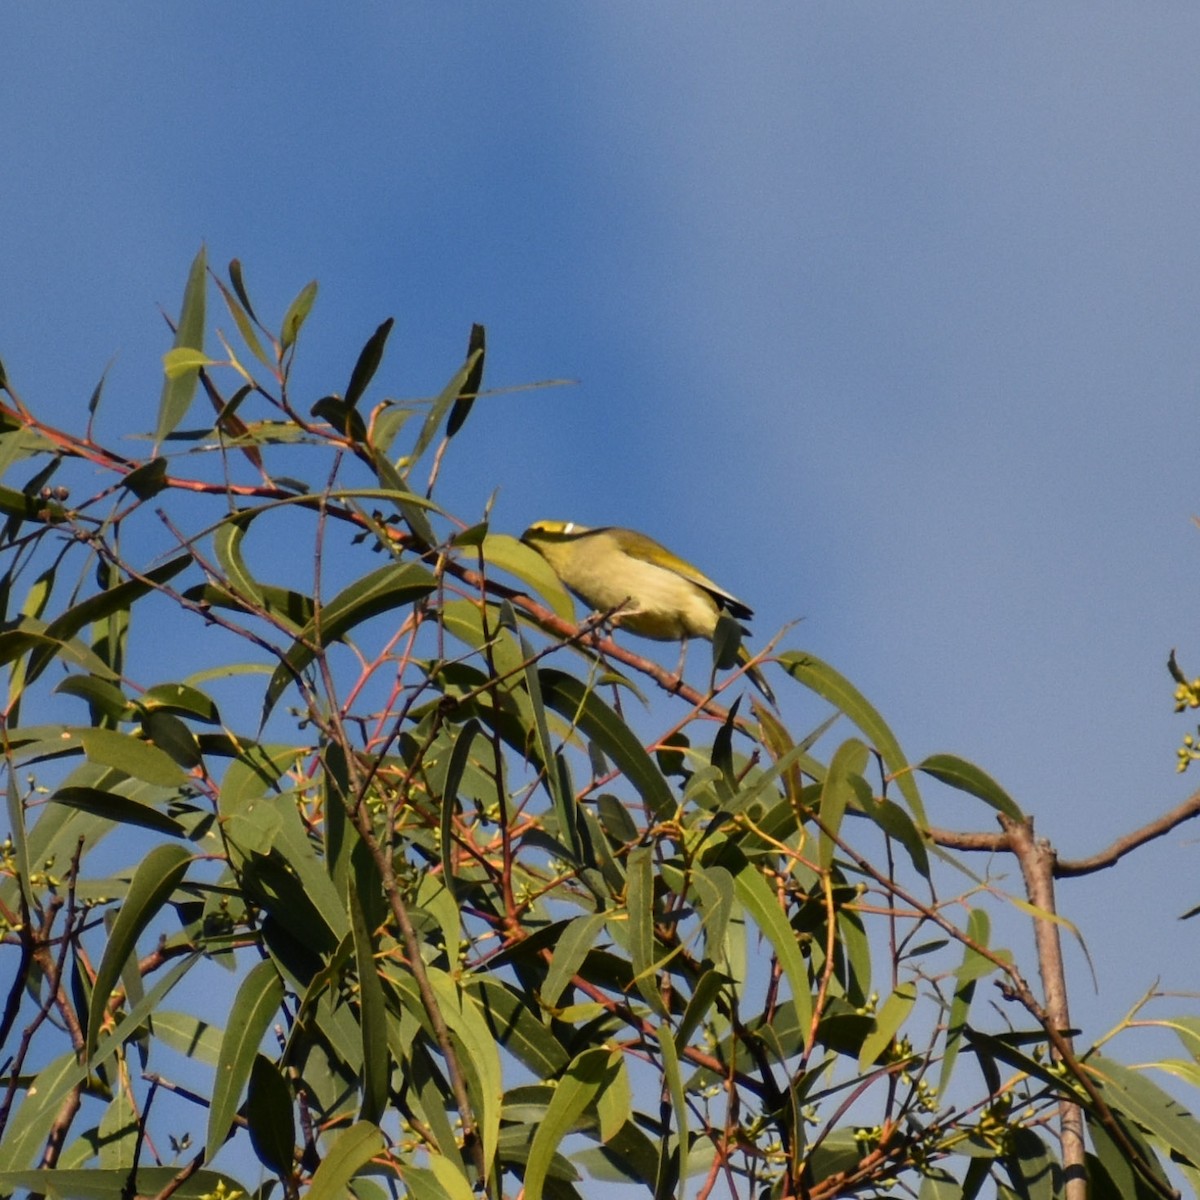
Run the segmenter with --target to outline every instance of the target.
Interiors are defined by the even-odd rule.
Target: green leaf
[[[627,862],[627,888],[626,905],[630,956],[636,984],[641,995],[653,1011],[662,1017],[666,1016],[666,1008],[657,986],[657,944],[654,933],[654,891],[653,848],[648,845],[639,845],[630,852]]]
[[[499,1133],[503,1098],[503,1077],[499,1049],[484,1018],[484,1014],[471,993],[460,991],[455,981],[442,971],[430,970],[429,977],[444,1018],[460,1044],[460,1064],[466,1076],[486,1163],[493,1162]]]
[[[885,798],[866,797],[862,805],[863,811],[880,827],[887,836],[900,843],[907,852],[915,869],[926,879],[930,878],[930,863],[925,837],[917,827],[908,813],[898,805]]]
[[[610,918],[609,913],[595,913],[568,921],[555,941],[550,967],[541,988],[541,1001],[547,1008],[554,1008],[567,985],[578,972],[588,954],[595,946],[597,936]]]
[[[1030,1075],[1047,1086],[1052,1094],[1065,1096],[1071,1099],[1080,1100],[1083,1094],[1082,1089],[1067,1076],[1058,1075],[1042,1062],[1018,1049],[1017,1040],[1038,1042],[1045,1040],[1041,1031],[1025,1034],[1010,1034],[999,1038],[972,1028],[966,1028],[964,1032],[964,1038],[976,1054],[986,1076],[988,1069],[987,1062],[989,1058],[996,1059]]]
[[[239,301],[243,294],[240,288],[240,267],[239,265],[238,282],[238,298],[236,298],[219,278],[214,276],[214,280],[232,316],[245,343],[255,357],[266,367],[273,368],[274,364],[264,350],[252,324],[254,317],[247,304]],[[233,266],[237,263],[235,259],[231,265],[231,278],[233,274]]]
[[[568,1055],[552,1032],[543,1024],[529,1007],[528,999],[493,977],[474,975],[470,981],[470,991],[477,997],[481,1012],[493,1040],[528,1069],[543,1078],[556,1074],[566,1066]]]
[[[542,779],[551,799],[557,826],[558,837],[570,852],[571,860],[578,864],[581,860],[581,849],[578,834],[578,821],[574,796],[565,759],[554,750],[549,733],[534,652],[522,636],[519,643],[525,664],[523,674],[529,698],[533,722],[533,741],[542,766]]]
[[[1112,1133],[1091,1113],[1086,1110],[1084,1114],[1089,1136],[1097,1156],[1089,1161],[1089,1200],[1149,1200],[1161,1197],[1163,1193],[1152,1186],[1136,1168],[1124,1149],[1114,1141]],[[1155,1156],[1144,1140],[1128,1122],[1120,1121],[1121,1128],[1148,1163],[1155,1164]],[[1167,1182],[1160,1172],[1160,1180]]]
[[[382,401],[373,408],[370,426],[370,439],[372,448],[380,458],[388,455],[396,438],[414,414],[413,410],[393,401]]]
[[[937,1167],[928,1167],[923,1175],[918,1200],[964,1200],[973,1199],[973,1193],[965,1192],[962,1184],[950,1174]],[[972,1162],[980,1161],[973,1158]]]
[[[868,748],[857,739],[850,739],[840,745],[832,757],[821,790],[819,809],[821,821],[821,831],[818,860],[822,870],[828,870],[832,864],[836,847],[834,839],[839,833],[844,814],[851,801],[858,800],[861,806],[870,801],[870,790],[862,776],[868,761]]]
[[[99,1123],[98,1136],[100,1147],[99,1163],[101,1170],[129,1169],[133,1166],[135,1147],[138,1141],[138,1116],[131,1103],[131,1095],[124,1089],[120,1089],[109,1105]]]
[[[372,464],[381,485],[386,490],[388,498],[394,505],[407,524],[419,548],[430,548],[437,544],[437,538],[424,512],[424,507],[437,508],[430,501],[416,495],[409,487],[405,479],[383,453],[377,452],[372,455]]]
[[[206,693],[189,684],[172,682],[151,686],[140,696],[139,702],[143,708],[152,711],[163,709],[206,724],[219,725],[221,720],[216,704]]]
[[[597,816],[589,807],[577,805],[580,822],[579,832],[582,845],[582,854],[588,870],[598,869],[608,890],[607,895],[598,894],[605,902],[608,895],[617,895],[624,891],[626,884],[625,873],[615,856]]]
[[[158,1010],[153,1015],[153,1032],[158,1039],[179,1053],[207,1064],[215,1065],[218,1060],[223,1034],[217,1027],[188,1013]]]
[[[174,349],[202,352],[205,324],[206,270],[206,252],[203,246],[192,262],[184,292],[180,317],[175,330]],[[156,448],[178,426],[186,414],[194,397],[199,377],[199,365],[191,365],[176,375],[167,374],[161,393],[158,418],[154,441]]]
[[[696,984],[675,1034],[675,1043],[677,1051],[681,1053],[685,1050],[693,1034],[709,1013],[726,984],[730,982],[727,976],[716,970],[711,969],[704,972]]]
[[[740,623],[726,612],[720,612],[712,640],[712,666],[714,671],[729,670],[737,664],[742,646],[743,629]]]
[[[206,1153],[210,1158],[216,1155],[228,1135],[244,1089],[248,1081],[263,1038],[283,1000],[284,986],[274,965],[269,961],[260,961],[247,975],[240,986],[231,1009],[218,1060],[206,1134]]]
[[[653,1187],[658,1163],[658,1154],[652,1140],[629,1119],[621,1129],[606,1145],[584,1149],[573,1153],[571,1161],[587,1171],[590,1176],[598,1181],[622,1184],[627,1188],[634,1187],[649,1194]]]
[[[996,781],[972,763],[950,754],[938,754],[927,757],[915,767],[949,786],[974,796],[1014,820],[1022,822],[1025,818],[1019,807],[1000,786]]]
[[[163,355],[164,372],[169,380],[174,380],[189,372],[194,372],[199,368],[215,365],[217,361],[208,357],[202,350],[184,346],[178,346]]]
[[[891,1043],[893,1038],[911,1013],[917,994],[916,986],[909,982],[901,982],[896,987],[875,1016],[874,1027],[864,1040],[859,1051],[858,1065],[859,1073],[865,1075]]]
[[[542,695],[547,705],[571,722],[600,748],[637,790],[653,814],[661,819],[672,815],[677,807],[676,799],[654,761],[624,721],[591,690],[575,677],[553,668],[542,668],[539,673]]]
[[[423,875],[417,886],[415,904],[422,914],[432,918],[440,932],[444,951],[450,962],[457,962],[464,949],[462,942],[462,912],[448,884],[435,873],[430,872]],[[366,874],[365,870],[359,872],[360,894],[362,890],[362,882]],[[382,894],[381,881],[375,885]],[[373,861],[365,866],[374,866]],[[429,938],[430,941],[436,942],[436,938]],[[381,913],[380,924],[384,920]]]
[[[79,1066],[74,1051],[69,1051],[41,1068],[25,1089],[25,1098],[12,1113],[4,1131],[6,1135],[0,1143],[0,1179],[11,1178],[27,1166],[44,1142],[46,1133],[63,1098],[86,1069]]]
[[[1181,1042],[1185,1051],[1196,1060],[1200,1062],[1200,1018],[1173,1016],[1160,1017],[1155,1021],[1156,1025],[1172,1029]]]
[[[345,895],[352,879],[352,873],[355,869],[354,859],[363,843],[348,814],[348,809],[353,807],[352,788],[346,751],[342,744],[334,740],[322,746],[320,781],[324,793],[323,802],[325,815],[324,866],[340,895]]]
[[[128,1200],[129,1195],[154,1196],[168,1189],[174,1200],[210,1200],[215,1196],[248,1196],[248,1189],[228,1173],[199,1170],[179,1186],[175,1186],[179,1166],[163,1167],[139,1167],[134,1180],[128,1167],[107,1170],[88,1168],[67,1170],[50,1168],[0,1172],[0,1194],[11,1195],[17,1191],[65,1200]]]
[[[162,457],[155,457],[129,472],[121,481],[123,486],[140,500],[147,500],[165,490],[168,485],[167,476],[167,460]]]
[[[678,1055],[669,1025],[663,1022],[656,1030],[660,1048],[667,1092],[670,1098],[675,1121],[675,1152],[676,1162],[671,1167],[671,1172],[676,1180],[677,1196],[682,1200],[686,1192],[686,1171],[689,1136],[688,1110]],[[663,1191],[664,1173],[662,1169],[669,1161],[667,1151],[669,1140],[664,1134],[660,1159],[660,1169],[656,1192]]]
[[[871,991],[872,948],[860,914],[847,906],[839,906],[836,915],[836,929],[840,945],[835,951],[835,956],[839,956],[845,961],[845,998],[849,1003],[860,1006],[866,1004]]]
[[[86,1080],[92,1072],[116,1054],[126,1041],[138,1033],[174,987],[200,959],[200,954],[192,954],[173,965],[118,1024],[115,1030],[98,1045],[89,1060],[80,1062],[73,1050],[40,1071],[26,1094],[26,1100],[11,1118],[0,1143],[0,1173],[26,1165],[40,1150],[44,1142],[46,1130],[69,1091]]]
[[[96,1049],[105,1010],[126,960],[135,949],[138,937],[158,914],[184,876],[192,858],[186,849],[174,844],[161,844],[151,849],[133,874],[127,894],[115,920],[96,975],[88,1017],[85,1055],[90,1060]]]
[[[384,993],[376,965],[374,941],[366,923],[358,894],[357,879],[351,876],[347,881],[347,899],[352,928],[359,985],[359,1023],[362,1045],[363,1079],[360,1119],[377,1123],[386,1109],[391,1066],[387,1037],[387,1017]]]
[[[795,679],[828,701],[850,718],[866,736],[883,761],[890,775],[895,778],[919,825],[923,827],[928,824],[921,799],[910,770],[897,740],[878,712],[854,686],[832,667],[811,655],[797,652],[785,652],[779,656],[778,662]]]
[[[541,1200],[549,1171],[558,1147],[575,1128],[584,1112],[597,1103],[600,1093],[614,1080],[620,1061],[620,1053],[604,1048],[596,1047],[585,1050],[574,1059],[556,1087],[543,1119],[538,1125],[529,1152],[524,1174],[524,1200]]]
[[[168,788],[186,787],[188,783],[188,777],[171,757],[162,750],[129,734],[118,731],[91,727],[76,727],[67,731],[78,739],[89,761],[116,768],[133,778]]]
[[[105,679],[92,675],[72,674],[60,681],[53,690],[55,694],[72,695],[85,699],[94,712],[113,722],[128,718],[131,708],[130,702],[118,686]]]
[[[943,1095],[950,1081],[965,1030],[977,979],[997,968],[976,950],[975,946],[988,947],[990,935],[990,918],[984,909],[972,909],[968,918],[962,961],[955,980],[955,990],[946,1024],[946,1039],[937,1089],[938,1096]]]
[[[479,1193],[474,1190],[463,1164],[456,1159],[452,1159],[442,1154],[430,1154],[430,1168],[442,1195],[447,1200],[478,1200]]]
[[[24,806],[17,788],[16,775],[10,764],[6,781],[6,797],[10,836],[12,840],[20,890],[27,913],[31,915],[36,911],[31,882],[31,868]]]
[[[242,267],[239,259],[234,258],[230,261],[229,268],[230,279],[240,303],[253,321],[259,323],[249,298],[244,282]]]
[[[281,328],[281,348],[286,351],[295,343],[301,328],[310,313],[316,298],[318,287],[317,281],[313,280],[304,286],[290,305],[284,316]]]
[[[403,1174],[405,1200],[477,1200],[469,1182],[463,1177],[464,1192],[460,1190],[452,1190],[443,1185],[432,1169],[418,1166],[406,1165]],[[355,1193],[355,1200],[361,1200]],[[431,1154],[431,1162],[435,1158]]]
[[[1028,1127],[1020,1127],[1013,1131],[1012,1152],[1003,1156],[1001,1160],[1022,1200],[1055,1200],[1063,1195],[1061,1188],[1061,1173],[1057,1163],[1038,1134]]]
[[[41,617],[53,591],[57,570],[52,567],[41,573],[30,588],[21,606],[20,612],[22,616],[31,617],[36,619]]]
[[[165,753],[182,768],[189,770],[199,767],[203,759],[196,737],[182,720],[171,713],[161,709],[150,709],[142,712],[140,722],[142,731],[150,743]]]
[[[376,372],[381,362],[385,345],[394,324],[394,318],[390,317],[381,323],[365,344],[356,362],[344,398],[346,404],[351,407],[356,406]]]
[[[393,1047],[394,1056],[403,1062],[409,1097],[412,1102],[416,1117],[424,1120],[430,1131],[436,1150],[461,1164],[461,1157],[446,1100],[448,1090],[444,1073],[436,1068],[426,1039],[407,1037],[401,1047]],[[393,1021],[391,1028],[398,1034],[401,1026]]]
[[[800,951],[796,933],[780,906],[778,896],[754,866],[748,862],[737,848],[731,845],[723,849],[721,862],[732,874],[738,899],[770,944],[789,983],[801,1028],[807,1031],[811,1023],[813,1001],[807,966]]]
[[[115,361],[111,358],[109,362],[105,367],[89,398],[87,409],[89,417],[94,416],[98,409],[105,385],[108,373]]]
[[[384,1148],[384,1138],[378,1127],[369,1122],[359,1121],[335,1136],[332,1145],[314,1174],[305,1200],[344,1200],[345,1190],[351,1179]]]
[[[460,430],[468,416],[482,385],[486,347],[486,331],[483,325],[476,323],[472,327],[469,338],[467,358],[471,368],[455,402],[447,422],[446,437],[451,438]]]
[[[344,894],[339,894],[316,852],[294,801],[286,795],[266,798],[249,806],[247,831],[252,837],[257,831],[269,841],[270,851],[268,858],[256,857],[250,869],[267,890],[260,901],[307,949],[324,952],[328,946],[337,944],[351,932]]]
[[[246,1118],[251,1141],[260,1160],[281,1177],[288,1178],[293,1173],[296,1136],[292,1094],[289,1084],[277,1066],[261,1053],[255,1056],[248,1083]]]
[[[65,805],[120,824],[139,826],[174,837],[187,837],[187,830],[177,821],[156,809],[120,794],[89,787],[68,786],[59,789],[50,797],[53,802]]]
[[[241,552],[241,544],[252,520],[264,510],[260,509],[240,510],[224,520],[214,532],[213,539],[214,552],[225,576],[223,582],[237,597],[253,606],[265,606],[263,589],[248,567]]]
[[[311,597],[296,591],[269,584],[261,584],[261,605],[269,619],[295,633],[312,619],[313,607]],[[230,609],[241,613],[257,611],[255,604],[245,602],[217,585],[206,583],[188,589],[184,594],[185,599],[204,605]],[[242,664],[228,667],[222,674],[257,672],[266,672],[265,666],[256,664]]]
[[[482,728],[479,721],[472,717],[466,721],[456,735],[445,777],[441,787],[440,846],[443,876],[452,892],[457,895],[458,885],[453,863],[454,838],[453,833],[453,820],[457,808],[459,788],[469,760],[472,744]]]
[[[335,395],[328,395],[321,398],[312,405],[310,411],[312,416],[328,423],[336,433],[348,439],[356,445],[361,445],[366,441],[367,429],[362,416],[353,406],[344,399]]]
[[[468,381],[477,364],[483,357],[482,349],[473,353],[454,375],[434,401],[408,458],[409,463],[414,463],[419,460],[433,440],[441,423],[442,418],[451,405],[461,397]]]
[[[1107,1104],[1130,1118],[1163,1143],[1173,1154],[1177,1154],[1195,1166],[1200,1166],[1200,1122],[1177,1101],[1145,1075],[1101,1055],[1093,1055],[1082,1065],[1100,1086]]]

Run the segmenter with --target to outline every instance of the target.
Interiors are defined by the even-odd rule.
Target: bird
[[[753,617],[750,607],[649,536],[630,529],[613,526],[591,527],[572,522],[539,520],[525,530],[520,541],[541,554],[562,582],[586,604],[599,612],[613,611],[612,624],[652,640],[685,642],[694,636],[712,641],[722,612],[739,622]],[[746,672],[772,705],[776,700],[760,670],[752,666]],[[751,654],[739,645],[738,658],[745,665]]]

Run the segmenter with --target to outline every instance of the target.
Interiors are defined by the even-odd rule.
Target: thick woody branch
[[[1018,823],[1002,815],[1000,819],[1021,868],[1028,900],[1040,911],[1053,916],[1056,910],[1054,888],[1056,854],[1047,840],[1034,838],[1032,818]],[[1073,1052],[1069,1033],[1070,1023],[1066,981],[1058,926],[1054,921],[1038,915],[1034,920],[1034,935],[1045,1000],[1046,1016]],[[1087,1188],[1082,1109],[1064,1098],[1060,1103],[1059,1122],[1067,1200],[1086,1200]],[[1062,1057],[1052,1041],[1055,1058]]]
[[[1060,861],[1057,865],[1056,874],[1059,878],[1086,874],[1113,866],[1125,855],[1144,844],[1168,833],[1185,822],[1200,814],[1200,790],[1176,807],[1153,821],[1119,838],[1103,851],[1087,859]]]
[[[1071,860],[1053,859],[1053,878],[1065,878],[1087,874],[1114,866],[1125,856],[1146,843],[1163,836],[1200,814],[1200,790],[1174,808],[1142,826],[1118,838],[1102,851],[1085,859]],[[1017,852],[1009,822],[1002,817],[1003,832],[995,833],[950,830],[931,826],[927,831],[934,843],[946,849],[992,853]]]

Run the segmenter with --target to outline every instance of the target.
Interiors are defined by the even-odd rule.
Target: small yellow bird
[[[570,522],[538,521],[526,530],[520,539],[543,556],[564,584],[585,603],[597,611],[619,610],[613,616],[613,624],[649,639],[686,642],[691,636],[712,640],[722,611],[741,622],[754,615],[749,607],[692,566],[643,533],[619,527],[589,527]],[[762,674],[753,666],[746,672],[771,703],[776,701]],[[739,662],[750,661],[745,646],[739,647]]]

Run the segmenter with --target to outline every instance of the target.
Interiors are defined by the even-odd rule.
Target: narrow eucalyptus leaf
[[[394,324],[394,318],[390,317],[381,323],[365,344],[357,360],[345,393],[345,403],[352,408],[356,405],[366,389],[381,363],[385,345]]]
[[[160,844],[149,852],[136,870],[105,947],[96,975],[88,1022],[87,1053],[90,1058],[96,1048],[105,1010],[126,959],[134,951],[138,937],[161,910],[186,872],[192,857],[186,849],[174,844]]]
[[[311,310],[315,301],[318,289],[317,281],[313,280],[304,286],[293,301],[285,314],[281,327],[281,345],[284,350],[289,349],[295,342],[301,329]]]
[[[113,360],[110,360],[101,375],[90,396],[87,407],[89,416],[94,416],[99,406],[108,373],[112,366]],[[2,374],[2,367],[0,367],[0,374]],[[0,387],[4,386],[0,382]]]
[[[263,1038],[283,999],[284,986],[272,962],[260,961],[242,981],[233,1003],[219,1055],[206,1135],[207,1156],[213,1157],[224,1142],[231,1126],[244,1089],[248,1081]]]
[[[233,317],[244,342],[260,363],[269,368],[273,367],[273,363],[265,351],[252,323],[256,319],[240,291],[236,297],[230,291],[218,278],[216,283],[230,313]]]
[[[356,880],[352,876],[347,882],[347,905],[351,920],[359,985],[359,1028],[362,1041],[363,1084],[359,1116],[361,1120],[378,1122],[386,1109],[391,1068],[387,1037],[387,1016],[384,994],[375,959],[375,944],[363,914],[363,908],[359,900]]]
[[[467,418],[482,386],[486,348],[486,330],[482,324],[473,324],[469,339],[467,357],[471,366],[455,401],[447,421],[446,434],[448,438],[453,437],[461,429]]]
[[[1025,819],[1021,809],[995,780],[980,768],[965,760],[950,754],[937,754],[928,757],[916,765],[917,769],[937,779],[947,785],[974,796],[1015,821],[1021,821]]]
[[[14,771],[10,769],[6,773],[6,797],[10,836],[12,840],[20,890],[27,912],[32,913],[34,909],[34,899],[31,880],[31,867],[29,853],[25,809],[18,790]]]
[[[296,1137],[291,1088],[283,1074],[276,1065],[262,1054],[257,1054],[252,1065],[248,1086],[246,1116],[251,1141],[261,1161],[277,1174],[285,1178],[290,1176],[294,1168]]]
[[[311,415],[325,421],[339,434],[357,445],[366,442],[366,425],[361,415],[347,399],[333,395],[327,395],[314,403],[311,408]]]
[[[242,266],[239,259],[233,258],[229,264],[229,276],[237,296],[245,310],[254,321],[258,324],[258,319],[255,313],[245,287]]]
[[[94,788],[77,786],[64,786],[53,793],[50,800],[118,823],[145,828],[174,837],[182,838],[186,836],[187,831],[179,822],[156,809],[123,795]]]
[[[180,317],[175,329],[174,348],[202,352],[205,326],[206,252],[203,246],[192,263],[184,292]],[[193,365],[175,375],[167,373],[160,398],[158,418],[154,440],[157,447],[180,424],[189,409],[197,387],[199,365]]]
[[[777,658],[781,666],[802,684],[824,698],[849,717],[866,736],[883,759],[890,774],[894,777],[918,824],[924,827],[928,823],[920,796],[910,769],[897,740],[879,713],[847,679],[829,665],[809,654],[786,652]]]

